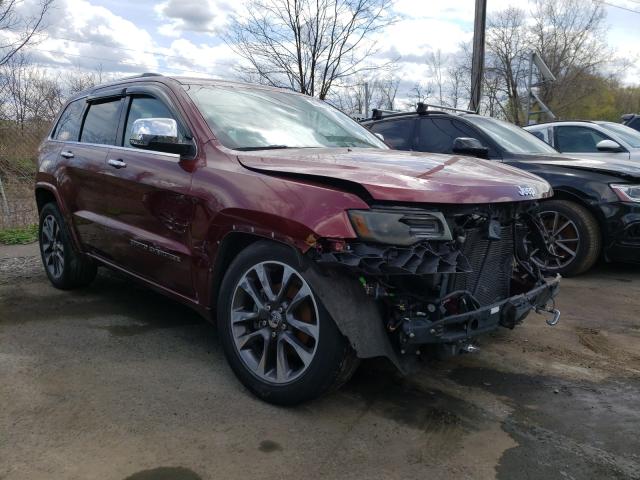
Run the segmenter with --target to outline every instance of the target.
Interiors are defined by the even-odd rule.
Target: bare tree
[[[249,0],[247,7],[247,16],[234,20],[225,41],[239,55],[249,63],[252,72],[261,82],[274,86],[286,86],[303,93],[325,99],[334,85],[346,79],[381,67],[366,63],[377,52],[377,44],[372,35],[389,25],[394,20],[388,13],[392,0]]]
[[[597,85],[590,81],[591,75],[614,57],[606,44],[605,37],[606,33],[605,12],[602,2],[595,0],[536,0],[532,15],[534,22],[531,29],[532,45],[540,54],[558,80],[542,87],[540,91],[541,99],[561,116],[564,109],[569,107],[591,93]]]
[[[25,15],[19,10],[24,4],[23,0],[0,0],[0,66],[5,64],[25,46],[36,39],[37,34],[41,33],[45,26],[44,22],[46,14],[52,7],[54,0],[39,0],[35,9],[29,14]]]
[[[65,81],[65,89],[69,95],[77,93],[104,82],[108,76],[104,73],[102,65],[100,65],[93,71],[89,71],[78,69],[67,77]]]
[[[409,101],[406,105],[406,109],[415,109],[418,103],[427,103],[429,99],[433,93],[433,85],[430,83],[426,84],[420,83],[416,83],[409,93]]]
[[[453,65],[447,68],[449,93],[450,103],[453,108],[460,108],[464,99],[468,98],[467,89],[468,82],[466,82],[468,75],[467,69],[459,65]]]
[[[355,79],[355,84],[351,85],[340,85],[332,91],[328,99],[345,113],[352,115],[368,114],[370,112],[365,112],[367,104],[371,108],[389,110],[393,110],[395,106],[395,99],[399,88],[400,80],[392,74],[387,77],[379,79],[368,79],[361,77]],[[368,88],[364,87],[366,83]]]
[[[489,101],[500,106],[505,117],[517,125],[521,124],[522,111],[521,98],[527,74],[527,60],[530,47],[526,24],[526,14],[524,10],[517,8],[511,7],[496,14],[488,20],[486,73],[491,88],[486,93],[494,96]]]
[[[28,122],[40,124],[52,121],[64,103],[65,94],[60,77],[47,75],[44,71],[31,64],[28,58],[21,51],[0,67],[0,75],[2,82],[1,112],[3,118],[14,122],[23,130]]]
[[[446,55],[444,58],[440,49],[429,54],[427,61],[429,72],[433,86],[432,88],[438,93],[438,105],[446,105],[443,92],[445,88],[444,76],[445,72],[445,65],[447,61]]]
[[[396,98],[400,82],[400,79],[394,76],[391,76],[383,80],[378,81],[379,95],[380,100],[378,108],[389,110],[394,110],[395,104],[395,98]]]

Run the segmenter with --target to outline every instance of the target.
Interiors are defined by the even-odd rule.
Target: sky
[[[238,59],[221,38],[230,19],[243,0],[166,0],[162,2],[143,0],[58,0],[47,19],[46,38],[29,49],[30,56],[39,64],[63,72],[79,69],[100,70],[113,75],[129,74],[150,71],[171,74],[234,78]],[[471,40],[473,32],[474,0],[396,0],[394,9],[399,21],[382,32],[379,57],[390,59],[400,57],[398,73],[406,84],[420,82],[428,73],[425,61],[429,53],[439,49],[444,55],[458,50],[460,43]],[[623,77],[625,84],[640,84],[640,0],[606,0],[608,43],[618,56],[631,60],[632,66]],[[528,9],[527,0],[488,0],[489,14],[512,5]],[[25,0],[21,8],[31,8],[39,0]]]

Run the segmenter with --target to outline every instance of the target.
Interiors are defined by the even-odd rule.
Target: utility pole
[[[370,102],[369,99],[369,83],[365,81],[364,86],[364,117],[368,119],[369,113]]]
[[[473,50],[471,80],[471,97],[469,106],[469,110],[477,112],[479,109],[482,90],[482,84],[484,67],[485,49],[486,17],[486,10],[487,0],[476,0],[475,7]]]

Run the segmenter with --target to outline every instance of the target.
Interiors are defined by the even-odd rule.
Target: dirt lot
[[[351,383],[340,392],[299,408],[281,409],[256,401],[237,382],[225,362],[213,328],[187,309],[104,271],[88,290],[70,293],[54,290],[46,281],[33,246],[0,250],[0,479],[185,480],[247,478],[368,479],[445,478],[555,479],[640,478],[640,267],[603,266],[587,276],[564,281],[559,306],[564,313],[559,325],[551,329],[536,314],[514,331],[503,330],[481,342],[481,353],[427,365],[409,378],[400,378],[382,362],[365,362]]]

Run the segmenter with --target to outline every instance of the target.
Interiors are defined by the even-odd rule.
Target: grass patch
[[[0,244],[11,245],[26,244],[31,243],[36,241],[38,236],[38,224],[34,224],[25,227],[17,228],[11,228],[0,230]]]

